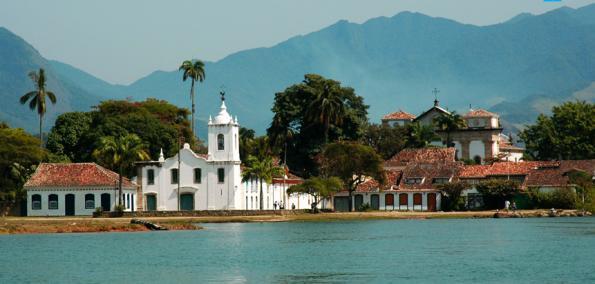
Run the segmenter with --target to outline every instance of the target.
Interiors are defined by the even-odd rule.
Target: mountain
[[[362,24],[357,24],[341,21],[319,31],[291,38],[272,47],[251,49],[235,53],[215,62],[206,62],[206,80],[197,87],[197,115],[200,122],[199,135],[204,132],[204,126],[209,114],[214,115],[218,110],[218,92],[224,85],[229,111],[238,116],[241,124],[262,133],[270,123],[274,94],[292,84],[300,82],[306,73],[316,73],[341,81],[343,85],[353,87],[370,106],[370,120],[377,123],[382,115],[400,108],[412,113],[420,113],[430,107],[434,98],[431,89],[440,88],[439,99],[444,106],[464,112],[469,106],[487,108],[500,113],[506,127],[512,129],[522,127],[523,123],[532,122],[538,113],[547,112],[551,106],[568,99],[583,98],[593,101],[591,85],[595,82],[595,4],[576,9],[562,8],[540,15],[522,14],[502,23],[488,26],[476,26],[405,11],[392,17],[374,18]],[[112,85],[68,65],[53,61],[48,62],[29,46],[28,53],[37,55],[36,60],[49,66],[66,93],[63,97],[90,104],[89,100],[131,97],[135,99],[154,97],[167,100],[184,107],[189,107],[189,82],[181,82],[181,74],[175,69],[180,62],[172,62],[172,71],[156,71],[127,86]],[[22,68],[15,71],[0,70],[0,76],[24,76],[29,69]],[[16,112],[32,115],[19,106]],[[72,109],[77,109],[72,103],[65,103]],[[22,57],[9,57],[14,61]],[[0,112],[7,113],[3,106]]]
[[[58,100],[56,105],[49,105],[44,122],[46,130],[50,128],[57,115],[61,113],[76,110],[86,110],[103,98],[95,94],[86,91],[80,87],[80,83],[66,79],[53,69],[51,62],[42,57],[32,46],[19,37],[4,28],[0,27],[0,121],[7,121],[11,126],[22,127],[37,134],[38,117],[36,112],[29,110],[28,105],[20,105],[19,97],[34,89],[34,83],[28,78],[28,73],[42,68],[46,69],[47,87],[57,95]]]

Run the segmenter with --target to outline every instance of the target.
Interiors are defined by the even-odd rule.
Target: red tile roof
[[[498,115],[494,113],[482,109],[478,109],[476,110],[472,110],[465,114],[464,117],[498,117]]]
[[[450,148],[432,148],[410,149],[405,149],[395,155],[391,158],[385,162],[385,166],[389,167],[393,167],[404,166],[412,162],[436,163],[437,162],[455,162],[455,148]]]
[[[435,178],[454,178],[458,176],[462,163],[452,161],[454,162],[440,162],[428,164],[426,163],[411,163],[403,170],[403,174],[399,184],[398,190],[412,190],[416,191],[423,190],[433,190],[437,189],[435,184],[433,182]],[[418,184],[407,184],[406,182],[408,178],[423,178],[423,182]]]
[[[386,171],[386,183],[382,186],[374,179],[369,179],[357,186],[357,190],[355,191],[362,192],[376,192],[380,190],[392,190],[396,189],[397,185],[397,181],[401,178],[402,172],[400,171]]]
[[[412,114],[399,110],[399,111],[388,114],[383,116],[381,120],[411,120],[415,119],[415,116]]]
[[[24,185],[26,187],[93,187],[97,186],[110,187],[116,187],[118,180],[118,174],[102,167],[94,163],[41,163],[37,168],[35,172]],[[123,181],[123,187],[129,188],[137,186],[124,176]]]

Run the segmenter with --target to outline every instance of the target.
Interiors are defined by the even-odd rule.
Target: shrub
[[[361,211],[366,211],[364,212],[372,211],[372,209],[369,203],[364,203],[356,210]]]
[[[443,204],[442,208],[447,211],[452,211],[461,210],[465,209],[465,203],[461,195],[463,190],[469,188],[468,184],[464,182],[454,182],[448,183],[438,185],[438,189],[443,193],[442,204]]]
[[[484,206],[488,209],[498,209],[503,207],[505,200],[511,199],[514,195],[520,191],[519,187],[519,183],[513,180],[490,179],[492,180],[483,181],[477,184],[476,188],[479,193],[482,194],[484,201]]]
[[[576,194],[572,189],[568,188],[561,188],[555,190],[551,192],[539,192],[535,189],[532,193],[534,206],[538,208],[548,208],[571,209],[575,209],[577,206],[577,198]]]

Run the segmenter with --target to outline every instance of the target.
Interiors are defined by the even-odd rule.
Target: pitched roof
[[[24,185],[26,187],[93,187],[98,186],[113,187],[117,185],[118,181],[118,174],[102,167],[94,163],[41,163],[37,168],[35,172]],[[123,176],[123,187],[134,187],[137,185]]]
[[[483,109],[479,109],[475,110],[471,110],[463,116],[466,117],[470,117],[468,118],[475,117],[498,117],[498,115],[494,113],[487,111]]]
[[[437,111],[439,113],[446,114],[450,115],[450,112],[447,110],[439,106],[433,106],[433,107],[424,112],[415,118],[415,121],[417,121],[419,120],[428,114],[433,111]]]
[[[444,162],[454,162],[456,150],[452,147],[448,148],[431,148],[409,149],[405,149],[401,151],[395,155],[385,162],[385,167],[391,167],[404,166],[411,162],[423,162],[427,163]]]
[[[411,120],[415,119],[415,116],[412,114],[399,110],[399,111],[384,115],[381,120]]]
[[[453,161],[451,162],[439,162],[427,164],[428,163],[411,163],[403,170],[403,174],[398,187],[398,190],[435,190],[436,186],[434,183],[434,178],[453,178],[458,176],[462,163]],[[423,183],[407,184],[406,182],[408,178],[423,178]]]

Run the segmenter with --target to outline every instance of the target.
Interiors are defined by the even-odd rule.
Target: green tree
[[[481,182],[475,186],[477,190],[483,197],[485,206],[489,209],[494,209],[503,208],[505,200],[512,199],[514,195],[520,191],[520,186],[518,182],[513,180],[497,179],[490,179]]]
[[[305,177],[318,175],[318,166],[314,159],[320,152],[326,141],[331,142],[342,140],[357,141],[363,133],[367,118],[367,112],[368,106],[364,104],[363,98],[356,95],[352,88],[341,86],[340,82],[328,79],[316,74],[306,74],[303,82],[287,87],[284,91],[275,94],[275,100],[272,110],[274,114],[273,123],[267,130],[267,134],[276,145],[287,145],[287,164],[300,175]],[[309,110],[312,102],[326,100],[328,94],[332,94],[332,102],[328,100],[327,106],[332,106],[337,110],[332,113],[325,111],[328,115],[323,115],[321,120],[319,111]],[[337,106],[337,97],[341,102],[342,106]],[[288,131],[293,131],[291,137],[287,136]]]
[[[397,125],[393,126],[382,124],[369,124],[367,127],[361,139],[362,144],[372,147],[385,160],[390,158],[405,148],[407,140],[407,132],[405,127]]]
[[[536,124],[528,126],[518,135],[525,144],[526,150],[525,154],[526,158],[538,160],[567,159],[573,160],[580,159],[595,159],[595,105],[584,101],[578,101],[576,102],[567,102],[559,106],[553,107],[551,116],[541,115],[537,118]]]
[[[255,137],[255,131],[244,127],[240,127],[239,134],[239,146],[240,160],[246,160],[250,153],[252,153],[253,146]]]
[[[149,156],[146,150],[146,146],[138,136],[134,134],[128,134],[123,136],[117,137],[108,136],[101,139],[99,146],[93,153],[93,156],[104,166],[118,172],[119,178],[118,188],[119,192],[119,205],[122,205],[122,187],[123,175],[126,171],[130,171],[134,163],[138,161],[148,160]]]
[[[593,176],[586,172],[581,170],[572,170],[567,173],[567,175],[570,183],[576,187],[577,195],[579,196],[580,200],[581,209],[586,210],[593,212],[595,211],[594,186],[593,180]]]
[[[26,181],[33,172],[37,164],[38,164],[47,157],[47,153],[44,149],[39,147],[39,140],[22,129],[18,128],[11,128],[4,123],[0,123],[0,216],[7,212],[6,211],[24,198],[23,186]]]
[[[338,126],[342,124],[344,114],[344,102],[341,93],[340,85],[337,82],[329,80],[324,80],[320,82],[320,86],[316,86],[315,88],[311,88],[314,95],[314,100],[311,101],[306,112],[306,118],[309,123],[314,124],[321,124],[323,128],[324,140],[324,144],[328,143],[328,134],[331,124]]]
[[[287,190],[287,194],[300,193],[305,193],[311,195],[314,199],[314,204],[312,204],[312,208],[314,212],[318,212],[317,205],[320,199],[329,198],[335,193],[341,190],[343,187],[342,180],[336,177],[325,178],[317,177],[313,177],[304,181],[303,183],[291,186]]]
[[[88,112],[71,112],[59,115],[55,122],[54,126],[49,133],[46,146],[49,151],[57,155],[63,155],[73,162],[82,162],[79,152],[85,148],[85,146],[81,144],[83,136],[90,131],[92,122],[92,115]]]
[[[47,110],[46,101],[46,96],[53,105],[57,102],[56,97],[54,93],[46,89],[46,78],[44,69],[40,67],[39,72],[30,72],[29,76],[36,86],[36,90],[27,93],[20,98],[20,103],[25,105],[28,101],[30,110],[36,110],[39,116],[39,133],[40,145],[43,145],[43,136],[42,129],[43,117]]]
[[[461,116],[454,111],[450,114],[445,114],[438,116],[434,118],[434,122],[438,129],[438,130],[442,131],[446,133],[446,146],[449,147],[454,147],[454,146],[451,140],[451,133],[465,127],[465,122]]]
[[[195,120],[195,102],[194,87],[196,81],[203,82],[205,78],[204,62],[198,60],[185,60],[178,69],[183,72],[182,80],[185,81],[190,78],[191,82],[191,86],[190,95],[192,103],[191,114],[192,112],[191,125],[192,135],[197,136],[195,133],[195,126],[194,128]]]
[[[383,168],[383,160],[371,147],[353,142],[339,142],[329,144],[324,148],[319,158],[319,162],[321,167],[321,171],[324,176],[335,176],[341,179],[349,191],[350,203],[350,211],[352,210],[353,194],[359,184],[363,183],[368,178],[373,178],[381,184],[385,184],[386,178]]]
[[[272,157],[268,156],[258,158],[254,156],[249,156],[246,162],[246,165],[242,173],[243,177],[243,181],[247,181],[251,179],[258,179],[260,186],[259,200],[260,202],[259,206],[260,210],[263,210],[263,181],[270,185],[274,176],[279,176],[285,174],[284,170],[280,167],[276,165]]]
[[[468,184],[464,182],[457,181],[438,185],[437,188],[442,192],[444,197],[442,201],[446,204],[445,209],[450,211],[455,210],[459,210],[464,209],[465,205],[461,197],[463,190],[470,188]]]
[[[408,137],[406,145],[407,148],[421,148],[428,147],[432,141],[433,141],[439,138],[435,133],[433,127],[429,125],[423,125],[418,122],[415,122],[407,125],[407,137]]]

